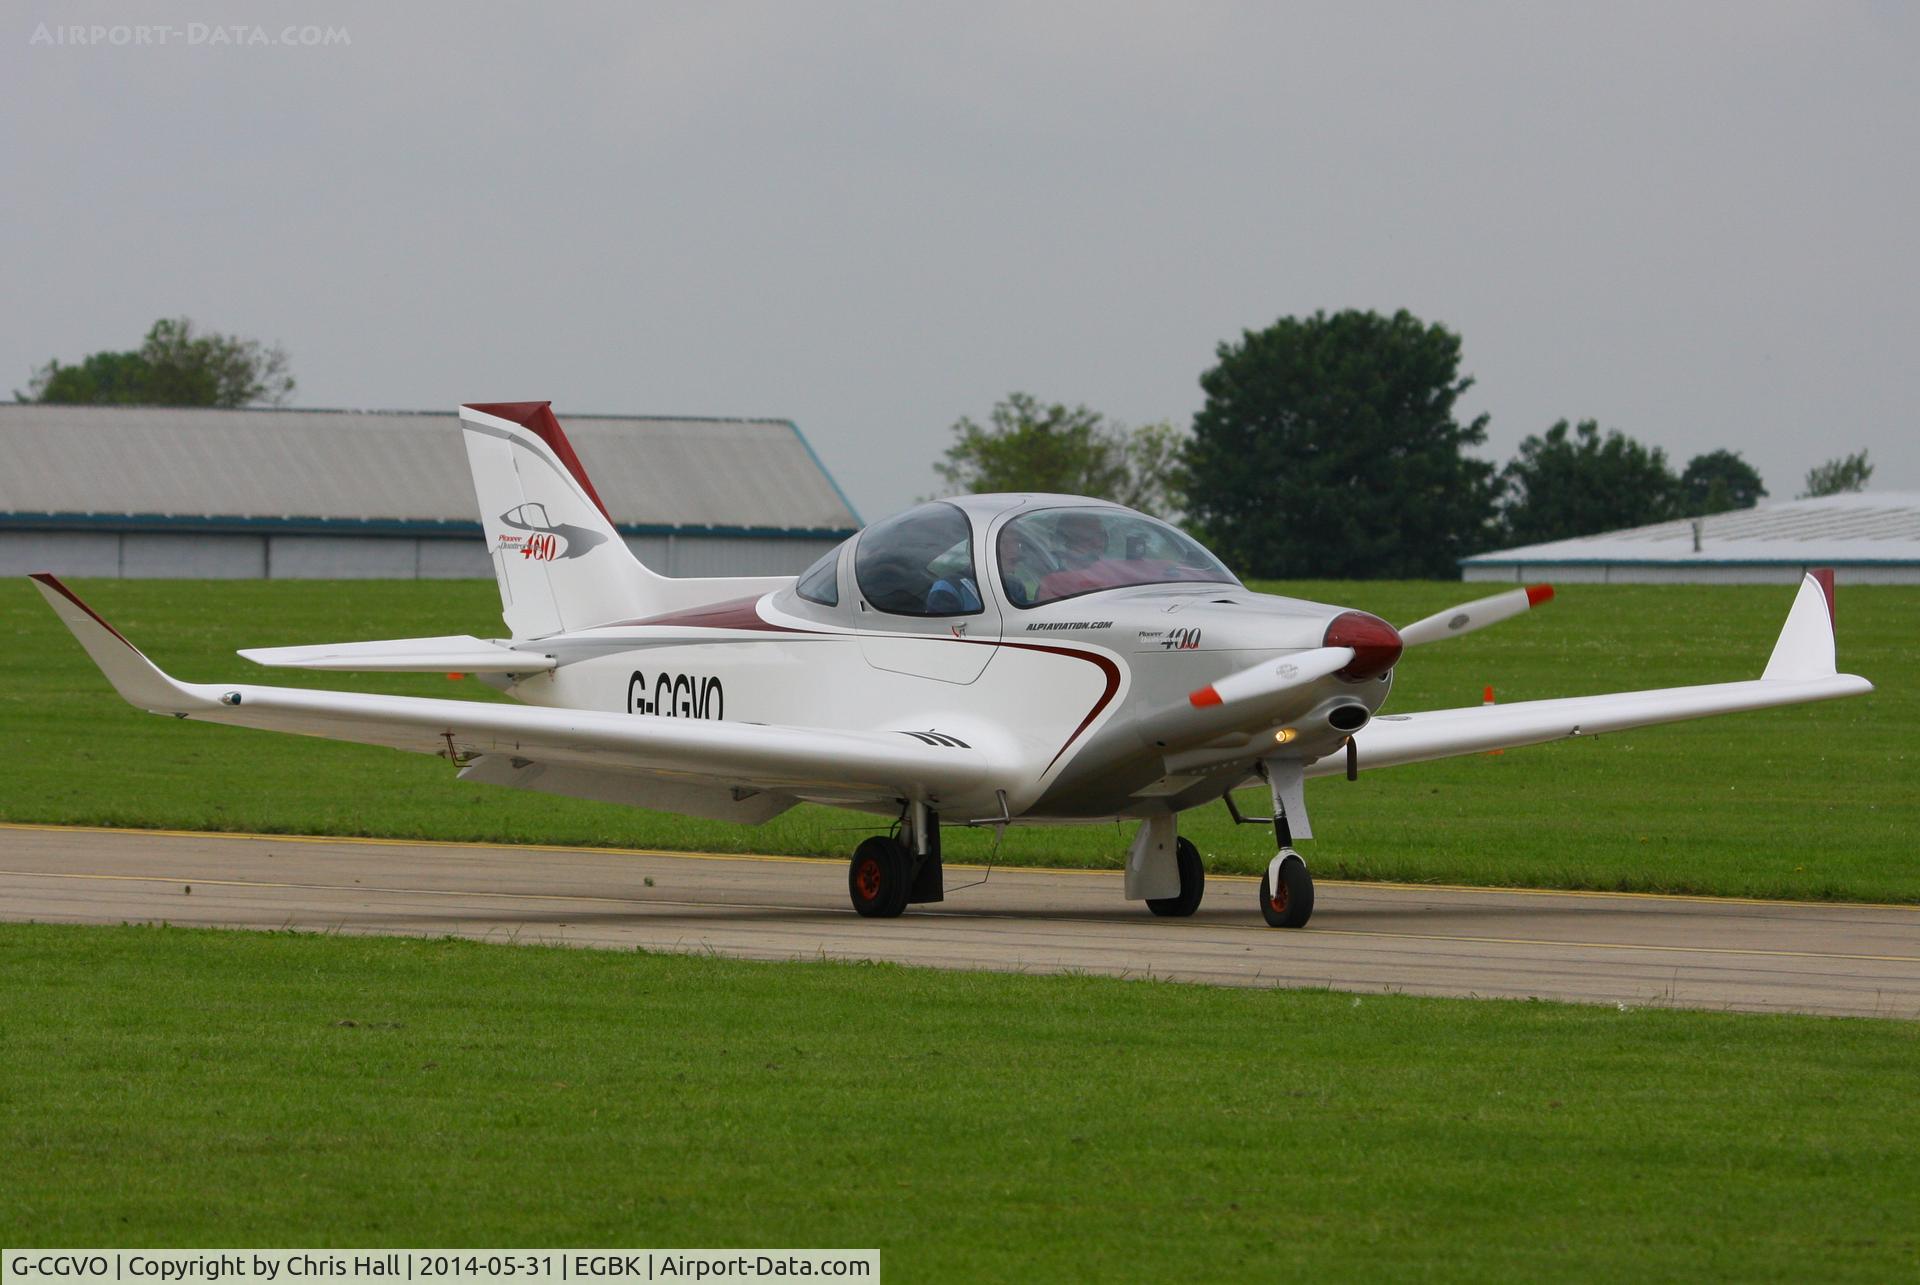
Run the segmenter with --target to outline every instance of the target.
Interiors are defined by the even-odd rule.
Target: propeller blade
[[[1355,650],[1350,647],[1323,647],[1296,653],[1278,660],[1269,660],[1219,679],[1208,686],[1190,693],[1188,700],[1192,706],[1202,708],[1273,696],[1319,680],[1344,668],[1355,659]]]
[[[1432,615],[1400,629],[1399,633],[1404,644],[1410,647],[1472,632],[1518,615],[1555,597],[1552,585],[1541,584],[1524,587],[1463,604]]]

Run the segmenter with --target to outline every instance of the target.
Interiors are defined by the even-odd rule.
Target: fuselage
[[[542,638],[526,644],[558,659],[555,669],[505,686],[512,696],[537,705],[626,712],[637,718],[697,718],[900,734],[925,744],[980,748],[1006,767],[976,796],[939,800],[946,815],[984,818],[1004,812],[1018,818],[1055,821],[1150,815],[1215,801],[1275,750],[1282,731],[1293,757],[1331,753],[1381,706],[1390,688],[1392,655],[1263,701],[1204,708],[1192,696],[1218,679],[1325,645],[1336,622],[1358,616],[1340,607],[1249,591],[1217,564],[1117,555],[1074,568],[1064,556],[1033,572],[1016,559],[1047,553],[1019,547],[1027,535],[1098,517],[1137,554],[1162,524],[1104,502],[1054,495],[988,495],[939,502],[933,541],[914,543],[913,511],[856,535],[793,584],[757,596]],[[1100,587],[1103,580],[1162,576],[1163,581]],[[825,792],[817,801],[857,803]]]

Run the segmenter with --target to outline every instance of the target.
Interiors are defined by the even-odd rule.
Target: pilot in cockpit
[[[1090,512],[1070,512],[1061,516],[1054,526],[1060,545],[1058,557],[1061,569],[1074,570],[1088,567],[1106,557],[1108,540],[1105,527],[1098,515]]]

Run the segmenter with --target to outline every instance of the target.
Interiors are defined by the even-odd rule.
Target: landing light
[[[1284,745],[1290,743],[1298,737],[1297,729],[1290,727],[1286,727],[1275,732],[1274,738],[1277,743]]]

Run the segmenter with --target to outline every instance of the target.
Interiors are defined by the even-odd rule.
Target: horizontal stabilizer
[[[329,671],[453,673],[530,673],[551,670],[557,663],[554,657],[535,650],[524,650],[471,636],[446,636],[438,637],[297,646],[240,649],[237,654],[259,665]]]

